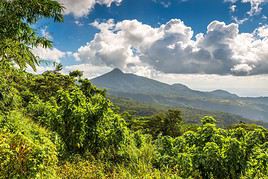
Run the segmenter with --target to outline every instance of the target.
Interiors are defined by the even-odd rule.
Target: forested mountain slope
[[[108,93],[113,96],[129,98],[140,102],[147,103],[154,103],[163,105],[195,108],[210,111],[219,111],[236,114],[246,118],[265,121],[268,121],[268,102],[267,98],[263,97],[255,98],[246,98],[240,97],[234,94],[222,90],[218,90],[210,92],[202,92],[191,89],[184,85],[180,84],[169,85],[164,83],[159,82],[151,79],[139,76],[132,74],[128,74],[124,73],[118,69],[114,69],[114,70],[108,73],[94,79],[92,79],[92,83],[101,88],[107,89]]]
[[[207,111],[199,109],[187,107],[174,107],[166,106],[154,103],[143,103],[127,98],[108,96],[114,104],[115,104],[120,107],[120,112],[129,112],[131,115],[136,116],[149,116],[154,115],[160,112],[164,112],[169,110],[170,109],[178,110],[181,111],[182,117],[185,121],[186,123],[195,124],[199,124],[201,118],[207,115],[212,116],[216,119],[217,119],[217,125],[221,127],[226,128],[232,125],[240,123],[256,124],[261,125],[267,128],[268,128],[268,123],[263,121],[249,120],[251,119],[244,118],[238,115],[228,113],[224,112],[214,111]]]

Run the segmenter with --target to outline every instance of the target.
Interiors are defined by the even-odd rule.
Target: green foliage
[[[118,114],[118,107],[114,106],[106,97],[105,91],[98,89],[87,79],[82,79],[82,71],[72,71],[68,76],[60,73],[63,67],[60,63],[55,66],[55,70],[45,72],[40,75],[35,75],[22,71],[29,65],[34,69],[39,60],[31,52],[32,48],[40,46],[51,47],[52,42],[44,37],[40,37],[32,27],[40,18],[52,18],[56,21],[63,21],[62,7],[57,1],[51,0],[0,0],[0,119],[0,178],[182,178],[268,178],[268,130],[259,126],[241,123],[226,129],[216,128],[216,120],[212,117],[206,116],[200,121],[201,126],[185,124],[182,116],[188,116],[179,110],[169,110],[158,114],[154,114],[157,110],[149,108],[149,112],[140,112],[148,116],[141,118],[131,116],[130,113]],[[233,119],[223,114],[223,119],[233,124]],[[125,108],[132,105],[132,103],[126,103]],[[14,63],[18,65],[20,69],[14,68]],[[154,111],[153,115],[149,117],[150,111]],[[191,113],[197,114],[191,108]]]
[[[83,76],[83,72],[78,70],[76,70],[71,72],[70,71],[69,76],[76,78],[77,76],[79,79]]]
[[[201,176],[204,178],[239,178],[243,176],[252,178],[257,177],[267,177],[268,167],[267,159],[268,155],[267,150],[268,132],[266,129],[258,127],[251,131],[248,131],[242,128],[238,128],[229,130],[224,130],[216,127],[214,118],[209,117],[205,117],[201,120],[203,125],[196,130],[198,131],[189,131],[176,138],[166,137],[159,137],[156,142],[157,158],[156,156],[155,164],[160,168],[170,167],[176,169],[181,177],[194,177]]]
[[[45,72],[41,75],[30,76],[27,81],[26,83],[29,92],[33,94],[33,96],[37,96],[44,101],[47,101],[52,97],[57,95],[57,91],[62,90],[67,90],[65,91],[71,90],[77,86],[74,83],[74,79],[66,75],[63,75],[57,72],[50,71],[46,71],[48,72]],[[24,97],[28,97],[30,96],[26,96]],[[24,85],[26,85],[25,84],[21,84]],[[28,100],[27,103],[29,102]]]
[[[0,117],[0,178],[56,178],[56,171],[55,169],[58,161],[57,154],[56,146],[50,139],[52,134],[48,131],[31,122],[31,121],[20,113],[15,112],[11,112],[8,116],[4,116]]]
[[[152,138],[148,135],[144,135],[140,132],[136,132],[132,134],[132,142],[124,149],[126,154],[128,155],[128,160],[122,163],[116,163],[109,161],[101,161],[93,156],[86,155],[82,157],[77,155],[71,157],[67,160],[61,163],[58,169],[58,173],[61,178],[123,178],[121,179],[128,178],[181,178],[173,172],[172,169],[160,170],[154,167],[152,162],[155,157],[155,148],[152,142]]]
[[[57,1],[51,0],[33,0],[29,1],[21,0],[0,0],[0,5],[0,63],[7,63],[11,61],[15,63],[22,68],[26,68],[29,64],[34,70],[37,63],[38,65],[38,59],[32,54],[31,49],[38,46],[46,47],[52,47],[52,42],[45,37],[40,37],[32,27],[32,24],[36,23],[39,19],[44,18],[52,18],[57,22],[63,21],[63,8]]]
[[[209,116],[206,116],[202,118],[201,121],[202,125],[209,124],[215,124],[216,122],[216,121],[213,117]]]
[[[97,161],[87,160],[83,158],[80,156],[73,156],[68,160],[63,162],[59,165],[57,169],[57,173],[59,177],[64,179],[77,178],[108,178],[105,169],[107,165],[106,163],[99,161],[100,162]]]
[[[1,67],[0,74],[0,114],[2,113],[6,113],[10,110],[15,109],[21,105],[22,101],[22,99],[20,95],[19,96],[19,91],[17,87],[16,81],[18,80],[18,76],[20,76],[23,78],[21,71],[15,69],[9,66],[1,65],[1,62],[0,64],[0,69]]]
[[[206,115],[200,122],[201,126],[186,124],[182,119],[180,110],[171,110],[148,117],[141,118],[133,117],[127,113],[121,115],[117,113],[117,109],[106,97],[104,91],[98,89],[87,79],[83,79],[76,74],[70,75],[63,75],[56,71],[49,71],[39,75],[33,75],[11,67],[1,71],[1,90],[0,109],[2,116],[0,126],[0,157],[2,170],[1,177],[50,178],[60,177],[71,178],[79,177],[84,178],[181,178],[256,178],[267,177],[267,144],[268,134],[267,130],[256,125],[250,125],[243,123],[238,124],[226,129],[217,128],[215,119]],[[92,157],[87,157],[88,153]]]
[[[120,164],[115,166],[113,163],[111,163],[95,160],[94,159],[90,160],[77,156],[75,156],[68,160],[62,163],[58,168],[58,176],[65,179],[76,178],[90,178],[94,179],[98,178],[103,179],[111,179],[109,178],[117,179],[121,179],[136,178],[134,179],[145,178],[151,179],[158,178],[182,178],[177,175],[171,170],[159,170],[150,165],[145,165],[141,163],[135,164],[135,168],[129,167]]]
[[[123,118],[111,109],[112,105],[105,97],[102,92],[97,91],[87,80],[80,80],[79,85],[75,84],[73,78],[69,76],[51,72],[46,72],[35,80],[35,85],[30,86],[34,94],[36,93],[35,97],[32,97],[28,103],[27,108],[28,113],[31,114],[34,119],[44,126],[57,133],[61,136],[69,152],[79,153],[82,154],[87,151],[97,154],[104,155],[103,158],[116,157],[116,153],[120,150],[121,146],[127,143],[128,141],[129,130],[127,128]],[[86,90],[85,86],[89,87]]]
[[[163,112],[152,116],[146,117],[142,117],[135,120],[129,120],[129,125],[134,129],[145,129],[149,133],[155,138],[160,134],[166,136],[166,135],[170,136],[175,137],[180,135],[182,130],[183,122],[181,115],[181,112],[177,110],[168,110],[167,112]]]
[[[117,113],[117,108],[106,97],[104,91],[98,89],[87,79],[82,79],[77,71],[68,75],[61,74],[57,71],[48,71],[40,75],[35,75],[24,72],[11,66],[0,71],[1,88],[0,109],[1,118],[0,129],[0,143],[1,177],[34,178],[42,177],[49,178],[61,177],[73,178],[77,177],[86,178],[193,178],[267,178],[267,142],[268,134],[267,130],[256,125],[249,125],[242,122],[227,129],[216,128],[216,120],[212,117],[206,116],[200,121],[201,126],[188,124],[183,121],[181,112],[177,110],[171,110],[147,117],[133,117],[128,112],[121,115]],[[139,130],[137,133],[132,130]]]

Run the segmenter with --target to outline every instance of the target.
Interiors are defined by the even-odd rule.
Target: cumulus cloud
[[[168,22],[157,27],[152,27],[135,20],[126,20],[116,23],[112,19],[105,22],[95,22],[91,24],[101,31],[95,35],[94,39],[78,49],[74,54],[75,58],[83,63],[99,66],[118,67],[127,71],[134,71],[149,74],[156,71],[166,73],[189,74],[195,74],[244,75],[268,74],[268,48],[267,27],[263,26],[250,33],[240,33],[238,23],[225,24],[224,22],[214,21],[208,25],[206,33],[200,33],[194,36],[192,28],[184,24],[184,22],[178,19],[173,19]]]
[[[56,48],[48,48],[38,47],[33,49],[32,50],[33,54],[39,57],[40,59],[45,60],[51,61],[54,62],[60,62],[60,59],[66,56],[68,54],[65,52],[63,52],[59,50]]]
[[[136,20],[130,21],[123,21],[116,24],[111,20],[106,23],[92,23],[95,27],[101,30],[101,32],[96,34],[94,40],[79,48],[77,52],[73,55],[78,59],[84,62],[89,62],[95,65],[108,65],[106,66],[125,68],[141,63],[139,56],[140,51],[143,50],[148,49],[149,45],[158,38],[157,30],[153,29],[149,25],[144,25]]]
[[[110,7],[112,3],[116,3],[114,4],[118,5],[123,1],[121,0],[56,0],[60,3],[65,7],[65,11],[64,12],[67,16],[67,14],[71,14],[75,16],[76,17],[80,17],[88,15],[92,9],[93,9],[96,4],[104,5],[108,7]]]

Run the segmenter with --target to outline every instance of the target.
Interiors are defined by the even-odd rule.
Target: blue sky
[[[104,21],[109,19],[113,19],[116,21],[121,21],[127,19],[135,19],[146,24],[156,27],[161,24],[165,23],[171,19],[176,18],[183,20],[185,24],[193,28],[194,33],[205,32],[209,23],[214,20],[223,21],[227,23],[235,22],[232,18],[234,15],[240,19],[247,17],[246,14],[250,8],[250,3],[245,4],[240,2],[236,3],[238,9],[235,13],[231,13],[229,9],[231,3],[225,2],[222,0],[188,0],[184,1],[180,0],[123,0],[119,6],[114,4],[110,7],[105,7],[107,6],[97,4],[89,14],[83,17],[78,18],[71,15],[66,15],[64,23],[56,24],[52,21],[46,20],[42,21],[38,24],[39,28],[43,28],[48,25],[48,30],[53,37],[55,47],[65,51],[74,51],[94,37],[95,33],[99,30],[89,25],[96,20]],[[268,9],[264,4],[264,12],[250,19],[240,26],[240,30],[243,32],[252,32],[255,28],[259,26],[259,23],[267,23],[267,19],[260,18],[264,15],[268,15],[267,11]],[[74,23],[78,21],[84,25],[81,26]],[[162,3],[168,4],[167,8]]]
[[[45,59],[60,62],[65,66],[65,72],[78,68],[83,70],[86,77],[92,78],[117,67],[126,72],[134,73],[169,83],[183,83],[193,88],[201,90],[225,89],[243,96],[259,96],[268,95],[268,86],[262,83],[268,81],[267,77],[268,69],[268,53],[263,53],[268,45],[268,28],[267,24],[268,8],[268,0],[79,0],[75,1],[69,0],[57,0],[65,6],[65,22],[56,24],[48,19],[40,21],[35,27],[41,34],[50,38],[54,41],[54,48],[49,50],[39,49],[34,50],[38,56]],[[254,88],[248,88],[247,81],[252,81]],[[224,84],[217,84],[220,79]],[[237,81],[238,86],[231,85]],[[43,70],[50,67],[42,67]]]

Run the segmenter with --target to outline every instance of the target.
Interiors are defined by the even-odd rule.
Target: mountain
[[[230,98],[237,98],[238,96],[222,90],[218,90],[210,92],[203,92],[192,90],[186,86],[181,84],[176,84],[170,85],[154,80],[144,77],[138,76],[133,74],[123,73],[120,69],[116,68],[110,72],[91,80],[96,86],[107,89],[109,93],[110,92],[121,92],[137,94],[147,94],[154,95],[169,96],[193,97],[202,97],[223,98],[221,97]]]
[[[115,69],[110,72],[91,80],[97,87],[107,89],[108,94],[112,96],[128,98],[143,103],[150,103],[176,107],[186,107],[212,111],[219,111],[236,114],[245,118],[268,121],[268,99],[264,97],[254,98],[244,98],[223,90],[217,90],[209,92],[204,92],[193,90],[182,84],[175,84],[171,85],[147,78],[127,73],[123,73],[120,69]]]

